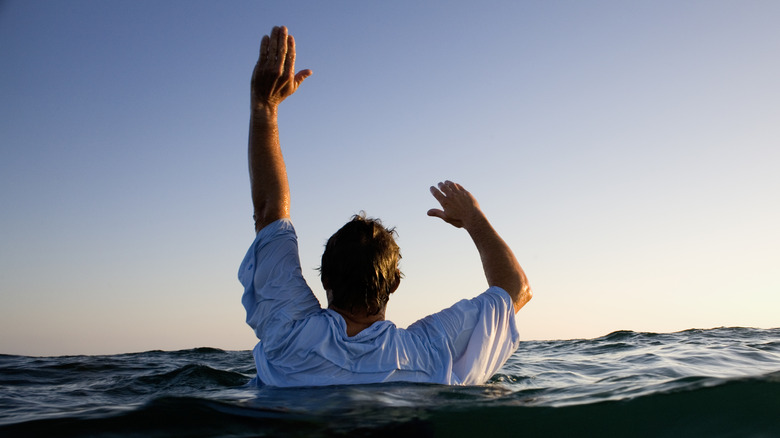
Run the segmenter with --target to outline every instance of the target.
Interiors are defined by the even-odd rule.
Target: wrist
[[[492,227],[486,217],[481,211],[478,210],[468,218],[463,220],[463,228],[467,230],[471,234],[478,233],[482,230],[487,228],[488,229],[492,228]]]
[[[264,119],[270,121],[274,121],[277,119],[278,111],[278,106],[266,103],[252,102],[251,109],[251,115],[253,119]]]

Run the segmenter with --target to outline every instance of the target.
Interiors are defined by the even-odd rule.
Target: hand
[[[431,209],[426,213],[430,216],[437,217],[458,228],[467,227],[477,219],[484,217],[475,198],[466,190],[458,184],[450,181],[446,181],[438,184],[438,188],[431,186],[430,190],[432,194],[441,205],[443,209]]]
[[[266,108],[275,109],[284,99],[293,94],[304,80],[312,74],[311,70],[307,69],[294,74],[295,65],[295,44],[293,36],[288,34],[287,27],[273,27],[270,37],[266,35],[262,38],[259,59],[254,69],[251,84],[251,92],[252,108]]]

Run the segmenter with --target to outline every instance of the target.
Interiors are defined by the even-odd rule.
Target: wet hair
[[[401,258],[400,249],[393,238],[398,235],[393,228],[385,228],[379,219],[367,218],[363,212],[355,216],[327,240],[320,267],[321,280],[325,289],[332,292],[330,305],[352,312],[364,310],[368,315],[375,315],[385,308],[391,294],[397,287],[401,277],[398,265]]]

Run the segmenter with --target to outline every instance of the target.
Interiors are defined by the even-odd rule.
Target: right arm
[[[431,186],[431,192],[443,208],[428,210],[428,216],[438,217],[456,227],[466,229],[473,241],[479,252],[487,281],[490,286],[496,286],[505,290],[513,300],[515,314],[532,298],[532,292],[525,274],[511,250],[494,229],[480,209],[476,199],[460,185],[449,181],[438,184],[438,188]]]

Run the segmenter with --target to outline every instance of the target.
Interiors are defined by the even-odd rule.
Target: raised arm
[[[258,232],[267,225],[276,220],[290,217],[290,197],[286,171],[279,140],[277,117],[278,106],[284,99],[293,94],[304,80],[312,74],[312,70],[303,70],[295,75],[295,43],[293,37],[288,34],[286,27],[274,27],[271,34],[262,37],[259,58],[253,72],[251,83],[251,108],[248,157],[252,198],[254,208],[255,228]]]
[[[490,286],[500,287],[509,293],[513,301],[516,314],[532,297],[532,292],[525,274],[511,250],[494,229],[482,212],[475,198],[460,185],[450,181],[446,181],[430,188],[433,195],[441,205],[442,209],[432,209],[428,211],[428,215],[440,218],[453,226],[466,229],[478,249],[487,281]]]

